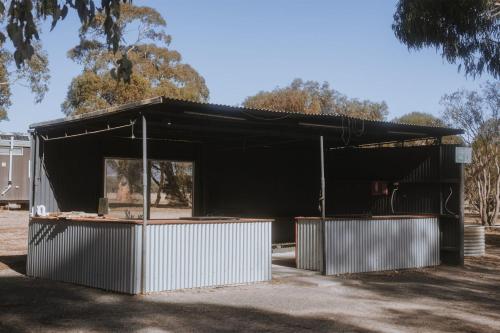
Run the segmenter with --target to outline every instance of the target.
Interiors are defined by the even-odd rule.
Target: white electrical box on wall
[[[455,150],[455,162],[457,163],[461,163],[466,164],[471,163],[472,157],[472,148],[470,147],[456,147]]]

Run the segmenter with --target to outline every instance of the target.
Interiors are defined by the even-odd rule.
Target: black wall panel
[[[294,216],[319,216],[320,176],[319,140],[293,145],[273,145],[250,148],[245,147],[226,149],[225,145],[149,140],[148,145],[148,155],[150,159],[188,160],[195,162],[195,215],[202,215],[276,218],[277,222],[273,226],[273,242],[294,242]],[[388,215],[392,213],[390,201],[392,191],[397,187],[393,207],[396,214],[444,213],[448,217],[440,219],[443,236],[442,243],[447,251],[443,256],[443,260],[452,263],[460,263],[461,229],[460,168],[454,161],[454,147],[444,146],[440,152],[439,146],[418,147],[326,150],[326,199],[327,215],[342,214],[359,214]],[[50,191],[35,190],[35,204],[54,201],[61,212],[74,210],[92,212],[97,210],[98,198],[103,196],[104,157],[119,157],[142,158],[142,143],[140,139],[130,139],[127,132],[51,141],[41,142],[37,151],[38,162],[42,161],[43,168],[37,172],[38,188],[43,177],[50,186]],[[371,181],[387,181],[389,191],[388,195],[373,196],[371,192]],[[445,210],[442,204],[449,194],[449,187],[453,190]]]

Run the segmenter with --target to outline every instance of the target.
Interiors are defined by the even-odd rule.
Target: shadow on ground
[[[466,258],[464,267],[442,265],[438,268],[428,268],[417,270],[408,270],[397,272],[380,272],[348,275],[340,277],[345,285],[371,292],[371,299],[375,301],[385,301],[389,305],[393,302],[413,300],[417,303],[430,302],[437,300],[446,302],[447,306],[437,311],[430,311],[419,309],[411,310],[387,309],[388,323],[404,322],[406,327],[423,328],[426,322],[433,323],[433,330],[442,331],[465,332],[492,332],[492,327],[462,318],[457,318],[450,314],[453,311],[465,312],[470,317],[483,318],[499,324],[500,320],[500,234],[488,234],[486,239],[487,255],[482,257],[474,257]]]
[[[7,255],[5,256],[0,256],[0,269],[5,268],[9,268],[17,273],[25,275],[26,273],[26,262],[27,256],[25,255]]]
[[[255,294],[259,294],[255,307],[227,305],[224,301],[224,294],[232,294],[232,288],[207,289],[192,297],[176,297],[184,292],[164,293],[151,296],[131,296],[105,292],[100,290],[40,279],[31,279],[13,272],[24,274],[26,256],[0,256],[0,264],[12,270],[0,270],[0,331],[11,332],[46,331],[121,331],[158,330],[207,332],[234,331],[257,332],[265,331],[284,332],[310,331],[315,332],[378,332],[390,330],[396,331],[487,332],[498,330],[500,319],[500,234],[487,235],[487,256],[479,258],[468,258],[464,267],[443,266],[418,270],[347,275],[336,277],[305,275],[297,278],[315,282],[298,286],[292,283],[293,278],[284,278],[280,283],[255,287]],[[273,264],[294,267],[293,258],[275,258]],[[266,303],[275,297],[281,299],[283,306],[266,310]],[[254,293],[253,285],[246,289]],[[213,297],[205,297],[214,291]],[[189,302],[185,300],[197,300],[201,302]],[[327,285],[319,282],[333,282]]]
[[[285,257],[283,258],[277,257],[279,258],[273,258],[272,260],[272,264],[286,267],[290,267],[294,268],[296,267],[295,258],[289,258]]]
[[[201,303],[172,303],[155,301],[143,296],[132,296],[116,294],[57,282],[25,278],[20,276],[12,277],[0,277],[0,331],[10,332],[23,331],[65,331],[69,330],[86,331],[121,331],[154,330],[211,332],[218,331],[231,331],[260,332],[264,331],[283,332],[310,331],[319,332],[372,332],[368,330],[338,321],[315,317],[295,316],[253,308]]]

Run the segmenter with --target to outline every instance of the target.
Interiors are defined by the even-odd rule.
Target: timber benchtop
[[[183,224],[209,224],[232,223],[250,223],[269,222],[273,222],[273,219],[237,218],[211,218],[209,217],[205,219],[199,217],[191,219],[185,218],[177,219],[158,219],[148,220],[147,224],[150,225]],[[31,217],[29,222],[49,222],[60,223],[83,222],[93,223],[114,224],[132,224],[143,225],[143,220],[120,219],[108,217],[57,217],[49,216],[47,217]]]
[[[342,215],[326,217],[325,220],[328,221],[333,221],[340,220],[338,221],[353,220],[390,220],[413,219],[419,219],[434,218],[438,218],[440,215],[428,214],[410,214],[408,215],[379,215],[381,216],[373,215],[374,216],[368,215]],[[296,217],[295,220],[304,222],[311,221],[319,221],[323,219],[320,217]]]

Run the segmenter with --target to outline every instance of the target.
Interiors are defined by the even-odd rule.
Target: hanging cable
[[[274,118],[270,118],[262,117],[257,116],[245,111],[242,111],[240,112],[250,117],[258,120],[269,121],[280,120],[289,118],[292,115],[290,114],[286,114],[283,116],[279,116]],[[271,111],[274,112],[279,113],[279,111]]]
[[[358,137],[363,135],[365,130],[365,121],[366,120],[362,119],[357,120],[361,122],[361,129],[359,130],[358,131],[355,127],[355,135],[358,136]]]
[[[351,136],[351,122],[349,117],[343,116],[342,117],[342,131],[341,138],[345,146],[348,146],[350,142]],[[347,122],[347,126],[345,126],[345,122]]]
[[[451,198],[451,197],[453,193],[451,185],[450,188],[450,192],[448,196],[445,201],[444,206],[445,210],[450,214],[452,215],[456,215],[455,213],[449,210],[447,206],[450,198]]]
[[[83,136],[94,134],[111,131],[123,128],[129,127],[133,127],[136,121],[137,120],[130,120],[129,124],[112,127],[109,126],[109,123],[105,129],[92,131],[85,130],[85,132],[76,134],[72,134],[68,135],[66,132],[64,136],[50,138],[47,136],[42,136],[41,134],[41,138],[45,141],[49,141],[66,139]],[[132,135],[133,137],[133,133],[132,131]]]
[[[399,188],[395,187],[392,192],[391,197],[390,203],[391,207],[391,210],[392,214],[395,214],[394,205],[394,199],[396,191],[398,191],[398,189]]]
[[[135,121],[131,124],[131,137],[129,138],[134,139],[136,138],[134,133],[134,129]]]

